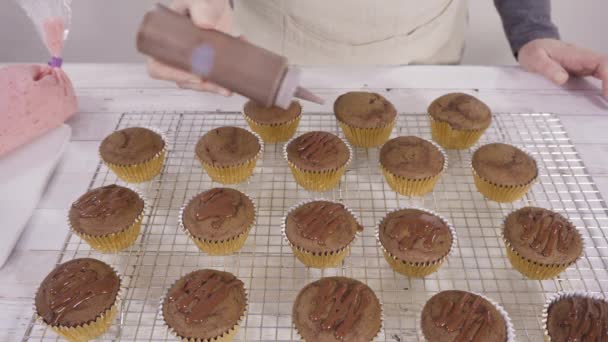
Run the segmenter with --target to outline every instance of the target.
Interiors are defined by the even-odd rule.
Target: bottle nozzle
[[[307,89],[302,87],[297,87],[294,96],[301,99],[315,103],[320,104],[320,105],[324,104],[324,100],[313,93]]]

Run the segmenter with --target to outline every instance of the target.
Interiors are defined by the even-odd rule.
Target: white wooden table
[[[80,101],[80,113],[67,122],[74,128],[72,140],[43,197],[6,266],[0,270],[0,341],[20,339],[31,316],[32,297],[39,283],[57,261],[57,251],[63,246],[67,232],[66,211],[70,203],[86,190],[98,164],[97,150],[100,140],[114,129],[121,113],[132,111],[240,110],[245,99],[238,96],[227,98],[176,89],[172,84],[150,80],[142,65],[113,65],[81,64],[64,67],[74,83]],[[333,101],[339,94],[351,89],[366,89],[380,92],[389,98],[401,113],[424,113],[431,100],[447,92],[464,91],[473,94],[487,103],[496,112],[545,112],[558,114],[604,197],[608,196],[608,158],[603,157],[608,148],[608,102],[599,95],[598,83],[581,80],[573,81],[563,88],[557,87],[545,80],[512,67],[464,67],[413,66],[394,68],[305,68],[303,83],[328,101],[324,106],[305,104],[305,111],[331,111]]]

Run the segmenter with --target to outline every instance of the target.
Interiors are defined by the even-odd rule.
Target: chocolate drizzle
[[[308,204],[304,207],[299,209],[294,213],[293,217],[299,232],[305,238],[315,241],[320,245],[324,245],[330,236],[339,230],[347,229],[348,220],[347,215],[348,213],[342,204],[319,201]]]
[[[104,218],[115,214],[118,210],[127,206],[134,201],[135,197],[129,189],[115,185],[109,185],[89,191],[72,204],[72,208],[76,210],[79,217],[82,218]]]
[[[436,217],[427,213],[417,213],[413,214],[408,212],[395,217],[392,221],[395,221],[392,228],[387,232],[390,237],[398,241],[399,249],[403,251],[423,248],[429,250],[434,247],[438,237],[446,233],[442,227],[435,224]],[[418,244],[419,240],[423,243]]]
[[[210,317],[216,314],[218,305],[224,302],[230,293],[231,289],[239,286],[242,284],[237,278],[230,274],[217,272],[210,270],[199,270],[188,275],[186,281],[168,297],[169,302],[173,304],[179,312],[185,316],[186,323],[191,324],[199,324],[204,322]]]
[[[353,327],[362,317],[363,311],[367,305],[367,298],[362,294],[365,289],[365,285],[358,283],[352,283],[342,282],[331,279],[325,279],[320,282],[318,292],[313,301],[315,305],[313,310],[308,317],[314,322],[318,322],[323,331],[334,330],[334,336],[342,341],[348,332],[352,331]]]
[[[302,159],[315,163],[319,163],[323,158],[338,154],[338,149],[336,145],[339,140],[330,134],[322,132],[311,132],[299,138],[297,151]]]
[[[216,229],[221,228],[226,219],[231,218],[236,216],[241,206],[243,206],[243,201],[242,197],[238,192],[220,188],[214,188],[200,195],[197,199],[195,211],[196,220],[201,221],[212,219],[211,226]]]
[[[560,327],[568,329],[566,333],[567,337],[566,341],[608,341],[608,303],[590,298],[578,299],[569,298],[570,308],[566,318],[558,324]]]
[[[458,333],[453,340],[455,342],[482,342],[483,334],[480,333],[485,329],[490,329],[493,321],[491,312],[483,305],[483,298],[469,293],[464,293],[458,301],[450,300],[441,310],[439,316],[431,318],[434,324],[437,328],[443,328],[449,333]]]
[[[546,210],[536,210],[529,208],[521,210],[517,218],[517,222],[522,226],[523,230],[519,238],[523,241],[529,241],[529,247],[538,253],[546,257],[551,256],[556,249],[562,253],[566,253],[570,245],[576,234],[573,227],[559,215]]]

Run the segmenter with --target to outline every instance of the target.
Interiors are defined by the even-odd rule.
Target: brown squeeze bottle
[[[286,58],[219,31],[202,29],[194,25],[189,18],[172,11],[159,3],[145,15],[137,36],[137,48],[140,52],[175,68],[190,72],[268,107],[275,105],[287,109],[294,97],[322,104],[323,100],[304,88],[299,87],[299,69],[289,65]]]

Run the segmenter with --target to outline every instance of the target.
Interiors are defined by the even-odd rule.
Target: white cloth
[[[288,57],[291,63],[311,65],[319,64],[360,65],[441,64],[457,63],[461,59],[467,22],[467,8],[466,0],[253,0],[242,0],[235,3],[235,16],[240,32],[253,42],[266,48]]]

